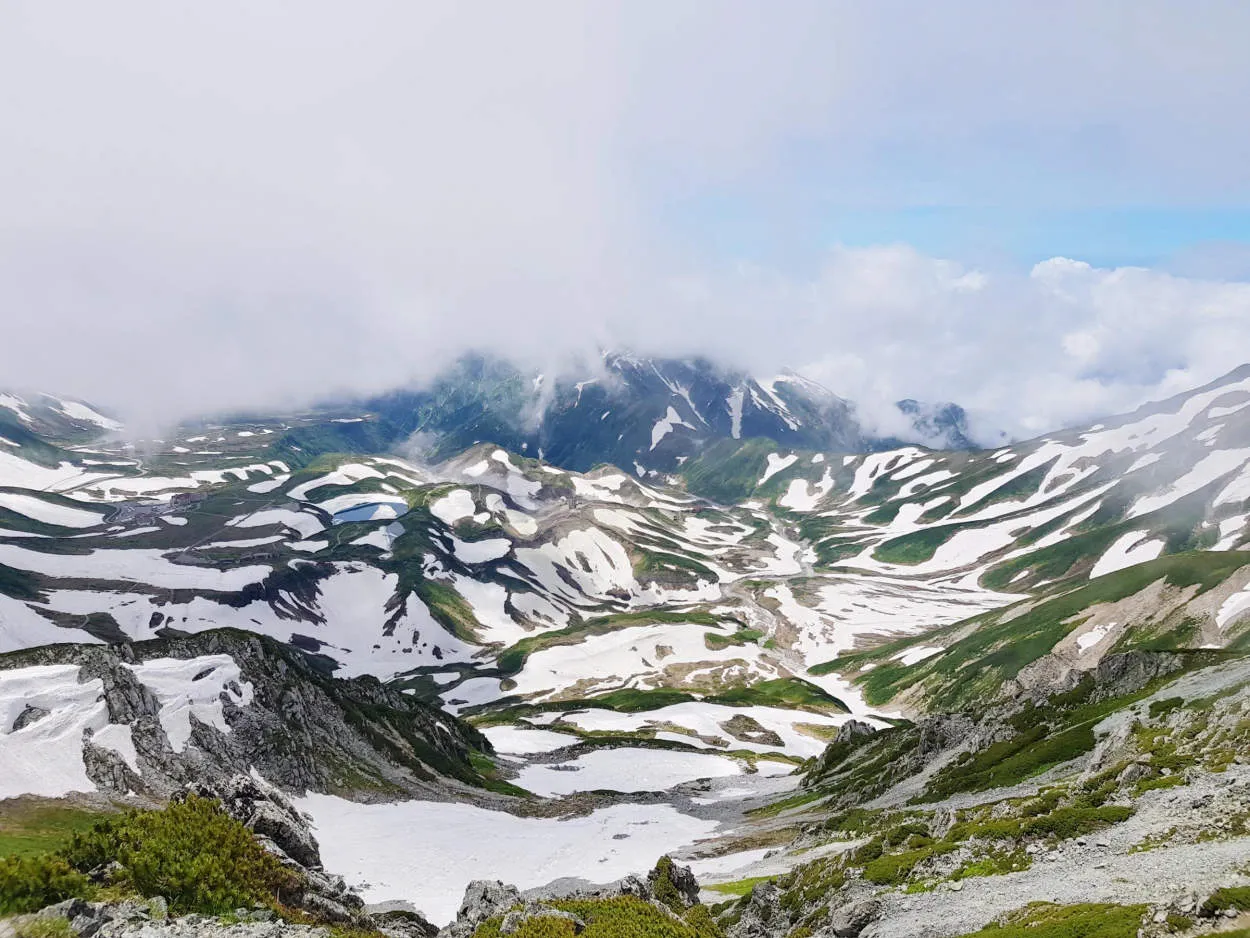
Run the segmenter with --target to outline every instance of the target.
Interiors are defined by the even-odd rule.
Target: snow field
[[[818,755],[824,750],[826,743],[797,729],[798,724],[838,727],[850,717],[844,714],[829,715],[762,706],[737,707],[703,702],[687,702],[640,713],[622,713],[594,708],[567,713],[556,722],[572,725],[588,731],[600,730],[626,733],[663,725],[675,725],[709,738],[719,738],[728,745],[719,747],[693,736],[675,733],[670,738],[694,747],[715,750],[719,748],[738,749],[762,753],[779,752],[804,758]],[[721,726],[736,716],[747,716],[782,738],[782,746],[739,740]]]
[[[769,453],[767,456],[767,462],[765,470],[757,484],[761,486],[767,482],[772,477],[795,463],[798,459],[798,455],[793,453],[782,457],[775,453]]]
[[[1117,539],[1103,554],[1090,571],[1089,578],[1093,579],[1141,563],[1156,559],[1163,550],[1164,542],[1158,539],[1148,539],[1148,531],[1127,532]]]
[[[51,577],[107,581],[129,581],[166,589],[199,589],[211,591],[235,592],[250,584],[264,579],[271,572],[268,566],[250,566],[221,571],[211,568],[176,564],[167,559],[161,551],[152,549],[97,549],[84,554],[47,554],[10,545],[0,545],[0,563]]]
[[[123,424],[111,418],[106,417],[87,405],[80,402],[69,400],[57,400],[57,404],[53,408],[74,421],[91,423],[110,431],[119,431],[124,429]]]
[[[454,553],[461,561],[471,564],[482,563],[500,559],[507,555],[511,549],[511,542],[506,539],[488,539],[477,541],[467,542],[453,536],[452,540]]]
[[[43,500],[32,495],[7,492],[0,492],[0,506],[15,512],[33,520],[64,527],[77,528],[84,528],[100,525],[103,521],[103,514],[83,508],[75,508]]]
[[[310,794],[294,803],[312,816],[326,867],[345,876],[370,903],[399,898],[409,900],[434,923],[445,924],[454,918],[467,884],[473,879],[498,879],[528,890],[564,877],[577,877],[603,885],[653,865],[657,857],[713,834],[718,823],[690,817],[667,805],[616,805],[585,816],[560,819],[525,818],[464,804],[413,801],[387,804],[357,804],[327,795]],[[412,836],[396,836],[399,831],[412,831]]]
[[[660,749],[643,751],[627,747],[596,750],[570,761],[554,764],[533,764],[526,766],[515,780],[516,784],[541,796],[559,796],[581,791],[608,790],[623,792],[663,791],[696,779],[734,776],[742,773],[742,765],[736,760],[722,756]]]
[[[473,515],[476,510],[471,493],[464,489],[455,489],[435,501],[430,506],[431,513],[445,524],[452,527],[458,522]]]
[[[578,743],[580,739],[573,735],[538,729],[527,729],[504,725],[483,728],[483,732],[499,754],[520,755],[546,753]]]
[[[292,489],[287,493],[288,497],[297,500],[306,500],[309,493],[320,487],[331,485],[349,485],[367,479],[382,479],[385,475],[371,466],[360,463],[348,463],[325,475],[301,484]]]
[[[102,698],[104,681],[97,679],[79,683],[79,668],[74,665],[47,665],[0,671],[0,779],[0,799],[29,794],[56,797],[77,791],[92,791],[96,788],[86,774],[82,751],[84,733],[103,731],[109,724],[107,707]],[[96,739],[97,744],[117,751],[133,763],[134,751],[129,739],[129,727],[119,728]],[[46,710],[48,714],[15,731],[14,724],[28,707]]]
[[[578,644],[549,647],[530,654],[521,672],[513,676],[516,686],[512,693],[546,698],[576,685],[590,693],[628,686],[637,688],[658,687],[663,683],[664,672],[671,667],[703,663],[718,669],[740,664],[744,676],[770,678],[778,676],[775,667],[762,658],[762,650],[755,645],[733,646],[714,651],[707,648],[704,639],[709,627],[695,624],[662,624],[634,626],[605,634],[590,636]],[[688,673],[687,680],[695,678],[696,674]]]
[[[1216,615],[1216,624],[1221,630],[1237,619],[1250,607],[1250,589],[1244,589],[1227,597],[1222,603]]]
[[[316,516],[308,512],[303,512],[285,508],[273,508],[261,510],[229,521],[230,526],[242,528],[262,527],[269,525],[282,525],[296,532],[303,538],[309,538],[323,531],[324,527]]]
[[[659,443],[677,426],[695,429],[693,425],[685,422],[671,405],[667,409],[666,415],[658,420],[652,428],[650,450],[654,450]]]
[[[150,689],[161,704],[159,719],[174,752],[184,752],[192,732],[192,717],[227,734],[230,728],[225,721],[222,700],[224,695],[239,707],[249,706],[253,699],[253,686],[242,678],[241,671],[232,657],[223,654],[187,659],[155,659],[135,665],[125,665],[139,681]]]

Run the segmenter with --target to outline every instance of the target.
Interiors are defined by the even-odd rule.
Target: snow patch
[[[159,719],[174,752],[183,753],[192,733],[192,717],[224,733],[231,732],[224,716],[223,699],[227,699],[237,707],[250,706],[254,695],[253,685],[243,679],[239,666],[231,656],[222,654],[186,659],[162,658],[126,666],[140,682],[150,689],[161,704]]]
[[[767,464],[764,473],[759,480],[757,485],[761,486],[767,482],[773,476],[787,468],[798,460],[798,455],[793,453],[783,457],[770,452],[767,456]]]
[[[44,500],[31,495],[7,492],[0,492],[0,507],[8,509],[36,521],[72,528],[85,528],[102,524],[104,516],[99,513]]]
[[[430,512],[445,524],[451,526],[464,519],[472,516],[476,511],[472,494],[464,489],[455,489],[437,500],[430,505]]]
[[[531,764],[521,771],[516,784],[539,795],[551,796],[569,794],[579,791],[609,790],[623,792],[663,791],[680,784],[698,779],[730,776],[742,774],[741,763],[723,756],[665,750],[649,750],[643,755],[631,748],[597,749],[572,761],[554,764]]]
[[[310,794],[295,804],[313,817],[326,867],[346,876],[369,903],[404,897],[433,922],[442,925],[454,919],[468,882],[475,879],[498,879],[528,890],[564,877],[577,877],[606,884],[653,865],[656,857],[710,835],[719,822],[690,817],[667,805],[615,805],[584,816],[561,818],[526,818],[465,804],[417,801],[360,805],[330,795]],[[420,837],[395,836],[397,831],[420,831]]]
[[[891,660],[898,661],[905,666],[910,666],[942,652],[945,648],[934,646],[922,645],[908,648],[893,656]]]
[[[1156,559],[1162,552],[1165,543],[1161,539],[1147,540],[1148,531],[1136,531],[1124,534],[1114,542],[1100,558],[1090,571],[1089,578],[1093,579],[1134,565]]]

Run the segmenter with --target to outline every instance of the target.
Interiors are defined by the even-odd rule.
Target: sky
[[[661,355],[703,354],[762,374],[793,367],[857,402],[869,420],[901,397],[962,403],[982,425],[1023,437],[1092,420],[1207,381],[1250,359],[1250,60],[1250,6],[1243,2],[842,2],[838,0],[494,3],[258,0],[189,5],[144,0],[50,3],[6,0],[0,6],[0,385],[79,395],[146,424],[219,409],[274,407],[422,382],[469,348],[551,369],[601,347]]]

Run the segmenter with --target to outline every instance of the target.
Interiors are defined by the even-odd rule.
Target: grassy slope
[[[104,810],[83,808],[67,802],[26,797],[0,801],[0,858],[11,856],[30,856],[59,849],[76,833],[87,830],[105,814]]]
[[[1137,593],[1161,578],[1174,587],[1197,586],[1202,593],[1224,581],[1228,576],[1250,562],[1250,552],[1190,552],[1160,558],[1100,577],[1077,589],[1045,601],[1007,622],[1001,612],[993,612],[862,652],[851,653],[812,668],[816,674],[857,670],[875,661],[876,667],[859,679],[869,703],[880,706],[916,684],[923,684],[931,710],[955,709],[995,693],[1004,680],[1015,676],[1021,669],[1049,652],[1062,638],[1079,625],[1082,613],[1099,603],[1115,602]],[[890,659],[900,651],[917,644],[939,645],[967,630],[968,634],[949,643],[944,652],[908,667]],[[1164,647],[1168,644],[1161,636],[1153,636],[1152,646]]]

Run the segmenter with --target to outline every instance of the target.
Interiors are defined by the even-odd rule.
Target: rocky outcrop
[[[255,777],[235,776],[221,783],[197,782],[176,795],[177,799],[193,794],[218,800],[225,811],[253,832],[259,842],[293,872],[301,885],[293,894],[284,897],[284,902],[319,921],[381,931],[395,938],[427,938],[437,931],[427,920],[413,912],[388,912],[375,915],[366,912],[363,900],[342,879],[323,870],[318,842],[312,832],[309,819],[299,812],[283,792]]]
[[[863,930],[880,916],[883,905],[879,899],[871,897],[849,903],[833,911],[829,921],[829,930],[839,938],[857,938]]]
[[[290,793],[317,791],[368,800],[383,797],[417,797],[442,800],[481,782],[470,761],[471,751],[490,751],[490,744],[477,730],[440,710],[369,677],[336,679],[322,660],[272,639],[232,630],[112,646],[55,645],[7,655],[0,659],[0,669],[43,664],[77,664],[83,680],[101,680],[110,722],[130,727],[138,772],[114,750],[84,741],[84,760],[89,778],[102,790],[122,794],[134,792],[165,799],[188,784],[203,780],[215,786],[252,769]],[[161,703],[130,666],[162,658],[189,659],[227,654],[237,665],[250,694],[241,706],[238,693],[222,692],[219,705],[227,730],[191,718],[190,739],[175,749],[161,720]],[[33,711],[18,719],[38,720]]]
[[[1004,682],[998,696],[999,701],[1013,701],[1026,697],[1039,702],[1054,694],[1070,692],[1087,679],[1094,682],[1094,699],[1107,699],[1134,692],[1156,678],[1176,671],[1183,667],[1185,659],[1177,653],[1136,650],[1103,656],[1094,666],[1081,668],[1067,658],[1054,653],[1043,656],[1022,669],[1015,678]]]
[[[536,903],[528,903],[525,907],[507,912],[500,926],[500,934],[505,935],[515,934],[525,923],[534,919],[549,919],[568,922],[572,925],[574,934],[580,934],[585,928],[585,922],[572,913],[540,905]]]
[[[227,813],[257,835],[267,847],[305,868],[318,869],[322,867],[319,845],[307,820],[280,790],[253,777],[238,775],[220,784],[200,782],[189,786],[186,793],[217,799]]]
[[[728,938],[773,938],[787,933],[791,926],[788,918],[780,907],[781,890],[770,881],[756,885],[752,890],[737,921],[727,932]]]
[[[362,899],[339,877],[328,873],[322,868],[319,848],[308,821],[281,791],[254,778],[238,775],[220,783],[199,782],[174,795],[176,801],[193,794],[218,800],[225,811],[252,831],[259,843],[293,873],[298,886],[282,891],[282,904],[325,926],[344,926],[397,938],[433,938],[438,930],[416,912],[393,910],[376,913],[368,912]],[[166,900],[156,897],[115,902],[88,902],[77,898],[48,907],[30,918],[64,918],[77,938],[199,938],[317,938],[330,935],[327,929],[278,921],[274,912],[266,908],[237,910],[230,925],[209,917],[192,915],[170,920]],[[0,938],[14,938],[6,933],[0,921]]]
[[[331,932],[325,927],[293,924],[280,919],[269,909],[238,910],[228,922],[208,916],[190,915],[178,918],[170,918],[163,900],[129,900],[118,903],[97,903],[74,899],[47,908],[36,914],[0,923],[0,938],[11,938],[29,929],[33,922],[59,920],[67,922],[70,933],[80,938],[329,938]]]
[[[874,727],[867,723],[856,719],[849,719],[840,726],[834,740],[835,743],[850,743],[862,738],[873,735],[876,731]]]
[[[571,923],[575,935],[583,930],[585,923],[577,916],[553,906],[532,894],[523,897],[516,887],[499,881],[479,880],[468,884],[456,920],[439,932],[439,938],[470,938],[481,924],[492,918],[501,918],[500,933],[506,935],[514,934],[529,920],[537,918],[559,919]],[[682,913],[699,903],[699,885],[691,869],[673,863],[669,857],[663,857],[646,876],[629,875],[612,887],[575,893],[572,897],[586,899],[601,899],[630,896],[649,903],[670,918],[679,919]]]
[[[456,920],[440,932],[441,938],[469,938],[481,923],[493,917],[503,915],[521,903],[521,896],[516,887],[499,881],[475,880],[468,884]]]

